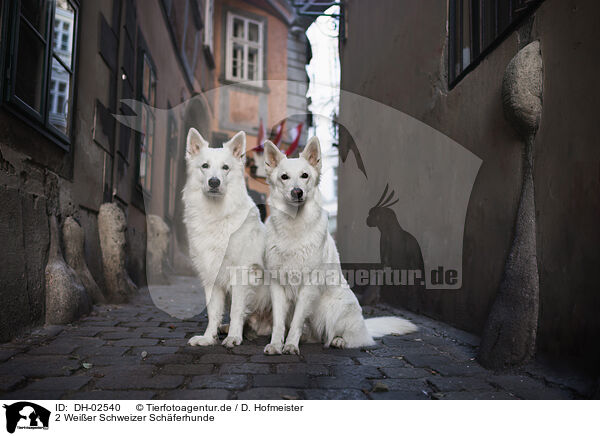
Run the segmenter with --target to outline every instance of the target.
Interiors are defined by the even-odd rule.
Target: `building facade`
[[[498,290],[513,236],[522,179],[523,142],[504,115],[501,93],[504,71],[515,54],[533,40],[540,43],[543,66],[543,112],[534,145],[535,212],[540,305],[537,339],[537,352],[555,359],[571,360],[597,370],[600,356],[595,339],[600,331],[598,316],[600,297],[595,279],[595,267],[598,263],[599,169],[600,156],[595,120],[600,92],[596,79],[600,38],[595,23],[600,7],[594,0],[496,1],[371,1],[345,0],[346,36],[340,43],[342,73],[340,119],[352,111],[344,97],[344,91],[368,97],[423,123],[450,138],[482,161],[467,204],[462,241],[462,286],[458,289],[405,291],[398,288],[387,295],[389,300],[480,335]],[[373,252],[374,263],[401,252],[399,244],[390,253],[378,252],[392,236],[378,233],[365,219],[368,211],[356,206],[359,198],[374,204],[388,182],[404,200],[388,208],[404,231],[417,224],[407,218],[423,191],[408,192],[399,180],[413,180],[422,187],[432,183],[434,167],[410,170],[402,176],[397,173],[399,163],[420,156],[429,144],[422,144],[407,158],[395,137],[385,141],[358,144],[366,169],[367,183],[350,158],[339,170],[338,236],[351,233],[353,238],[338,238],[342,262]],[[351,136],[341,131],[340,153],[343,157],[356,146]],[[424,257],[444,248],[444,237],[440,237],[437,246],[421,247]],[[425,214],[443,217],[449,210],[430,208]],[[450,181],[461,178],[457,168],[447,170]]]

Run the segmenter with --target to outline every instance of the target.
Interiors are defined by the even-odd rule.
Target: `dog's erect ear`
[[[285,154],[281,152],[276,145],[267,139],[264,144],[265,168],[267,174],[270,174],[278,165],[281,161],[286,158]]]
[[[192,158],[198,154],[203,147],[208,147],[208,143],[195,128],[190,128],[187,136],[186,147],[186,158],[188,159]]]
[[[222,145],[230,150],[234,157],[238,159],[245,155],[246,151],[246,135],[244,131],[241,131],[234,135],[232,139]]]
[[[300,156],[307,160],[316,170],[320,172],[321,168],[321,156],[320,143],[317,137],[315,136],[310,139],[302,152]]]

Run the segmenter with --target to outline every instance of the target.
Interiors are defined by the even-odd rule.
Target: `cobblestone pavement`
[[[172,317],[155,306],[147,292],[130,304],[97,306],[92,314],[71,325],[47,327],[0,346],[0,399],[331,399],[559,399],[584,398],[592,395],[593,383],[583,377],[559,375],[535,363],[514,373],[494,373],[481,368],[474,359],[477,343],[476,337],[427,318],[385,307],[365,308],[366,317],[394,313],[409,318],[419,326],[419,332],[404,336],[386,336],[370,349],[326,350],[316,344],[301,345],[301,356],[266,356],[261,352],[268,339],[264,337],[249,341],[230,351],[221,346],[191,347],[186,345],[188,337],[203,332],[206,321],[204,314],[185,320]]]

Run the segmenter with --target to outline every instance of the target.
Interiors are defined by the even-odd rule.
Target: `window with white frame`
[[[213,54],[213,24],[214,4],[214,0],[205,0],[203,39],[203,45]]]
[[[263,77],[263,23],[252,19],[229,12],[227,16],[226,71],[226,79],[234,81],[260,81]]]

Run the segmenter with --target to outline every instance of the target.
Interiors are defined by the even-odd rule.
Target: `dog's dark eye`
[[[288,178],[290,177],[286,174],[282,174],[284,175],[281,175],[281,179],[284,180],[290,179]]]
[[[207,169],[205,168],[209,168],[209,164],[208,163],[204,163],[202,166],[202,168]]]
[[[309,177],[308,173],[303,173],[301,176],[301,178],[306,179]]]
[[[229,170],[229,166],[227,165],[223,165],[222,169],[225,170]]]

